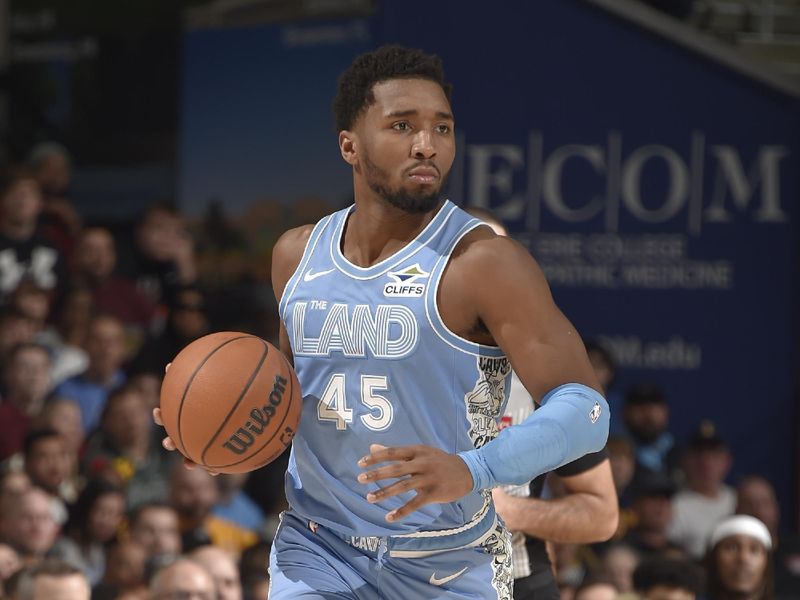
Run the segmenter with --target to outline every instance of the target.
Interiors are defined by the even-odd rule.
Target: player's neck
[[[432,211],[424,213],[409,213],[393,206],[383,200],[371,200],[360,201],[356,199],[356,210],[350,214],[346,223],[342,241],[342,252],[349,261],[361,267],[369,267],[387,258],[402,249],[424,229],[441,207],[441,203]]]

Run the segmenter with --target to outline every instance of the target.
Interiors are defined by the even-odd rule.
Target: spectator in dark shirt
[[[24,447],[24,468],[32,483],[50,494],[58,511],[57,517],[60,523],[65,522],[67,514],[66,507],[76,499],[76,487],[70,478],[74,468],[77,458],[70,450],[66,441],[59,433],[51,429],[34,429],[26,437]]]
[[[171,204],[156,201],[145,210],[136,226],[133,240],[129,240],[120,250],[119,273],[135,282],[139,292],[145,295],[154,305],[163,305],[169,303],[178,289],[182,286],[194,283],[196,279],[196,269],[193,245],[181,215]]]
[[[676,487],[670,479],[663,474],[655,473],[650,473],[643,476],[632,490],[632,503],[631,508],[635,518],[634,524],[622,540],[632,547],[644,558],[655,556],[682,556],[683,552],[680,547],[670,542],[667,536],[667,530],[672,518],[672,510],[671,499],[676,491]]]
[[[6,300],[23,280],[29,279],[39,287],[55,294],[63,280],[63,263],[56,248],[37,234],[38,219],[42,209],[42,198],[39,186],[30,171],[23,167],[7,167],[0,175],[0,300]]]
[[[669,430],[669,406],[663,391],[653,383],[640,383],[631,387],[626,394],[623,410],[623,419],[626,433],[635,445],[636,467],[632,485],[636,484],[637,480],[645,474],[654,473],[672,477],[677,464],[677,449],[674,437]]]
[[[148,373],[161,377],[165,371],[165,368],[186,345],[209,332],[209,323],[206,313],[205,300],[201,291],[193,286],[186,286],[177,291],[170,306],[168,319],[165,330],[160,334],[146,341],[130,369],[133,374]]]

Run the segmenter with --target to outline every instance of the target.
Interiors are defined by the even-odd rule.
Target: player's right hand
[[[162,446],[169,451],[176,451],[177,447],[171,437],[167,436],[162,439]],[[153,409],[153,419],[156,424],[163,427],[163,421],[161,415],[161,409],[157,407]],[[183,455],[183,461],[185,468],[192,469],[199,465]],[[215,476],[219,474],[219,473],[210,469],[206,469],[210,474]]]

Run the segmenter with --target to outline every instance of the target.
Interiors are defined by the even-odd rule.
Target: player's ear
[[[341,154],[344,160],[351,165],[355,165],[357,161],[357,142],[355,132],[344,130],[340,131],[338,140]]]

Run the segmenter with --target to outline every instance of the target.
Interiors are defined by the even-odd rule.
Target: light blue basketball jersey
[[[437,286],[453,249],[462,237],[481,223],[447,200],[429,224],[412,242],[390,257],[366,269],[352,264],[341,254],[343,227],[354,206],[328,216],[315,225],[297,270],[288,281],[279,308],[290,341],[303,398],[301,424],[293,442],[286,484],[287,501],[296,513],[343,534],[358,536],[389,536],[419,531],[458,528],[489,508],[488,492],[474,492],[454,503],[428,505],[395,523],[386,522],[385,514],[413,498],[413,492],[375,504],[367,502],[366,495],[380,486],[358,483],[358,460],[369,452],[370,443],[394,446],[425,444],[453,453],[479,447],[497,435],[497,421],[507,401],[511,368],[500,348],[477,344],[457,336],[443,324],[436,305]]]

